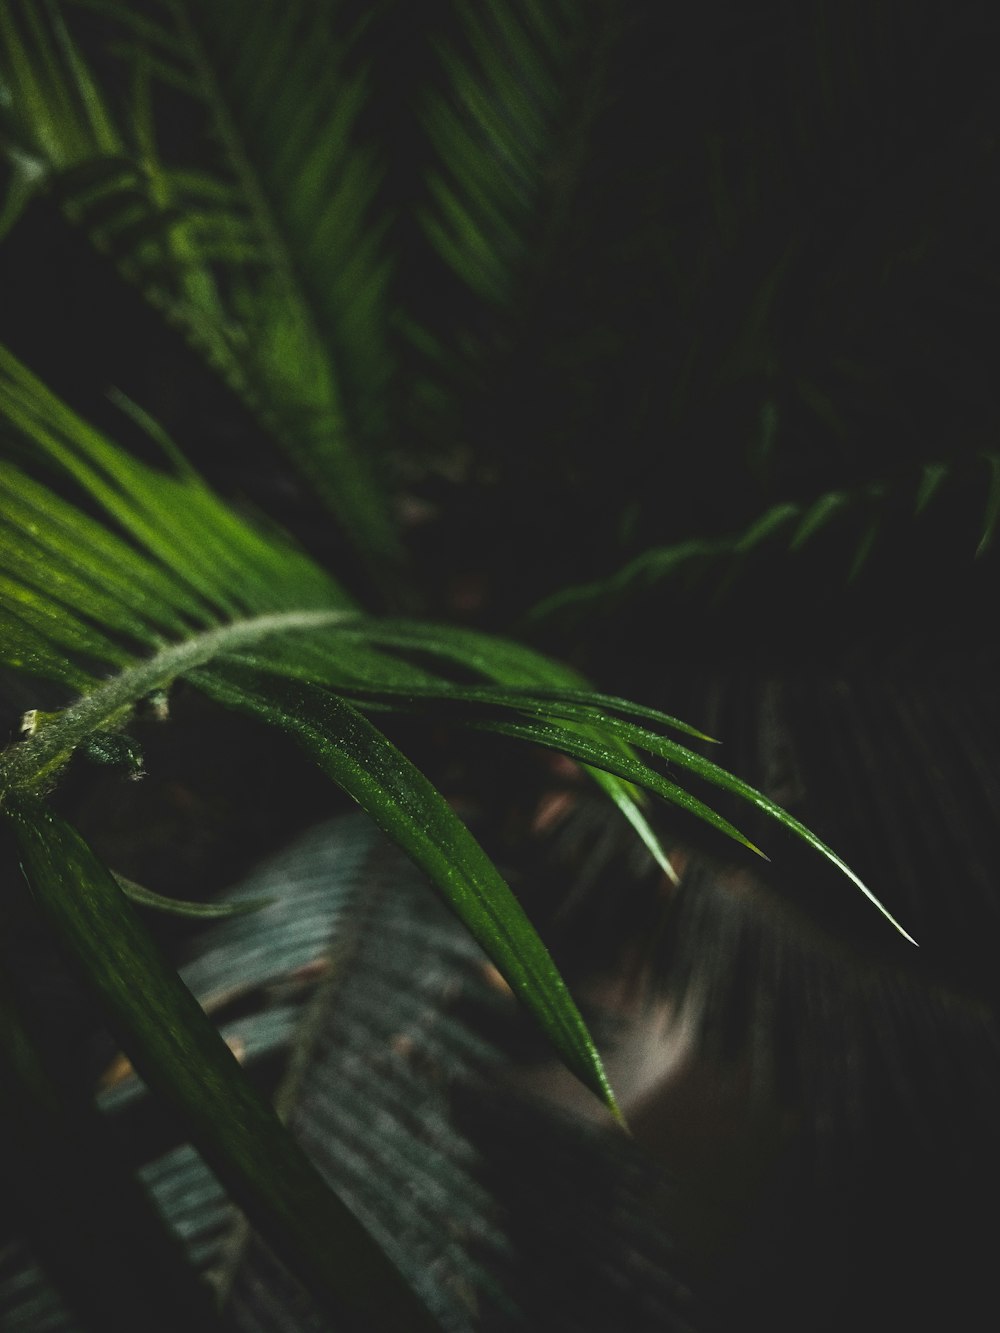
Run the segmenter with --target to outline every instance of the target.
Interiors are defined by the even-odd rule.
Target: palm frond
[[[535,605],[528,614],[532,622],[584,616],[651,595],[663,595],[673,586],[698,587],[702,596],[715,594],[742,580],[744,565],[765,553],[786,556],[791,571],[796,557],[823,536],[825,568],[835,570],[839,565],[844,586],[857,578],[869,563],[878,560],[877,547],[881,537],[898,562],[904,543],[921,541],[920,521],[951,504],[962,506],[962,525],[945,535],[960,560],[963,546],[969,560],[987,555],[1000,522],[1000,455],[984,450],[976,459],[928,462],[900,477],[825,492],[809,502],[781,501],[770,506],[739,533],[716,538],[701,537],[643,551],[606,577],[560,589]]]
[[[355,1305],[377,1300],[383,1316],[395,1300],[406,1328],[422,1319],[366,1236],[321,1183],[206,1030],[200,1012],[161,964],[117,884],[75,832],[36,802],[79,746],[119,731],[141,699],[235,649],[290,630],[308,643],[308,633],[356,616],[338,587],[284,540],[262,536],[223,507],[169,446],[163,470],[129,458],[70,412],[6,352],[0,360],[3,411],[9,432],[20,437],[30,465],[97,508],[118,533],[88,516],[19,469],[10,472],[12,547],[28,580],[6,580],[4,663],[80,697],[60,712],[32,713],[27,736],[0,760],[3,812],[18,841],[22,866],[36,897],[100,998],[133,1061],[170,1101],[232,1191],[308,1285],[333,1299],[337,1291]],[[484,944],[491,936],[517,989],[538,1014],[582,1075],[616,1109],[596,1049],[547,952],[498,874],[436,790],[346,703],[320,691],[290,715],[275,687],[264,693],[265,712],[301,733],[324,767],[416,853]],[[221,665],[194,677],[214,695],[244,706],[257,700],[244,687],[236,699]],[[357,1252],[357,1273],[335,1278],[316,1257],[332,1248]],[[82,608],[65,606],[66,588],[93,591]],[[140,987],[151,1005],[134,1012],[133,995]],[[305,1197],[314,1199],[311,1222],[300,1210]],[[363,652],[363,671],[371,671],[373,653]],[[28,550],[44,557],[32,567]]]
[[[131,458],[74,415],[6,352],[0,358],[0,407],[37,462],[81,490],[125,535],[118,536],[21,471],[12,473],[9,544],[22,577],[8,577],[4,662],[81,696],[58,713],[34,713],[27,736],[0,760],[0,783],[12,793],[43,793],[78,746],[121,730],[140,700],[186,677],[217,698],[292,729],[324,769],[417,857],[534,1011],[573,1067],[610,1101],[598,1056],[546,952],[516,903],[443,800],[349,701],[400,699],[434,717],[434,707],[462,705],[462,691],[450,677],[409,662],[396,651],[407,643],[438,662],[451,659],[522,690],[466,693],[464,702],[484,706],[468,720],[574,753],[606,774],[601,781],[643,831],[631,785],[637,782],[705,817],[733,836],[742,836],[701,802],[631,755],[634,741],[763,807],[841,865],[828,849],[777,807],[702,758],[648,730],[649,714],[633,722],[604,715],[603,702],[587,704],[576,680],[539,656],[485,636],[374,620],[356,612],[337,585],[296,549],[241,522],[215,498],[166,440],[168,466],[161,470]],[[445,850],[449,843],[465,852],[453,862]]]
[[[94,736],[117,731],[143,697],[239,648],[291,632],[303,652],[335,665],[339,654],[326,652],[314,633],[351,617],[350,607],[336,585],[293,548],[261,536],[226,510],[184,465],[163,473],[129,458],[80,421],[7,354],[3,354],[2,404],[9,422],[32,440],[43,462],[63,469],[144,552],[89,519],[75,526],[72,507],[32,481],[13,475],[15,499],[28,498],[12,540],[23,555],[23,538],[37,539],[46,560],[36,566],[32,585],[9,579],[3,659],[10,666],[84,693],[59,715],[34,716],[30,734],[2,759],[2,785],[9,793],[43,791],[76,748]],[[507,927],[532,939],[543,987],[561,985],[544,949],[489,864],[470,839],[471,877],[463,891],[455,881],[450,892],[461,914],[463,892],[488,904],[507,894],[498,907]],[[374,796],[374,806],[391,816],[394,798],[413,817],[459,832],[462,826],[429,784],[403,768],[399,792]],[[73,614],[46,583],[46,567],[67,567],[87,571],[99,595]],[[372,727],[360,737],[361,752],[343,752],[339,779],[361,779],[387,742]],[[346,744],[363,722],[330,695],[324,707],[347,710],[334,727]],[[426,828],[409,835],[410,847],[437,848],[438,874],[448,881],[448,863]],[[592,1077],[604,1088],[598,1059],[577,1015],[571,1018],[586,1049]],[[350,679],[373,671],[373,654],[368,648],[353,665],[346,653]],[[550,1014],[576,1015],[568,996],[560,996]],[[89,560],[96,530],[102,562],[96,569]],[[212,690],[224,692],[227,678],[210,676]],[[318,722],[317,742],[327,735],[329,720]],[[118,669],[108,680],[101,677],[107,668]],[[327,755],[341,754],[337,741]],[[352,793],[365,802],[364,787]]]
[[[252,23],[242,22],[241,7],[219,0],[202,6],[167,0],[136,10],[124,3],[91,4],[117,36],[115,49],[129,88],[123,109],[110,108],[69,32],[62,9],[4,2],[1,57],[13,90],[13,112],[33,141],[39,180],[55,189],[64,209],[192,341],[282,443],[314,489],[382,577],[400,552],[381,490],[370,476],[371,445],[384,431],[383,407],[391,365],[385,343],[385,285],[388,269],[373,198],[378,176],[371,154],[355,142],[354,125],[365,97],[363,75],[349,64],[350,36],[337,30],[337,4],[257,6]],[[190,146],[157,142],[165,113],[201,120],[215,147],[198,138],[194,160],[183,159]]]

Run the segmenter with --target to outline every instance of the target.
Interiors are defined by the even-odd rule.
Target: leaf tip
[[[694,727],[687,728],[691,735],[707,743],[715,745],[721,744],[719,738],[714,737]]]
[[[605,1096],[605,1102],[611,1113],[612,1119],[614,1124],[617,1129],[624,1133],[626,1137],[630,1138],[634,1137],[625,1117],[614,1096],[609,1089]]]

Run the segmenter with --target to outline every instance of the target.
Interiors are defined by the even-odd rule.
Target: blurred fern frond
[[[962,524],[951,540],[966,547],[965,556],[970,560],[985,556],[993,544],[1000,517],[1000,455],[984,450],[979,457],[963,463],[941,462],[926,463],[905,481],[872,481],[858,488],[829,491],[808,502],[783,501],[772,505],[739,534],[714,538],[698,538],[642,552],[610,575],[589,583],[564,587],[530,609],[529,620],[542,622],[570,616],[584,618],[657,595],[658,586],[674,583],[711,597],[753,578],[741,565],[768,550],[792,558],[822,535],[827,543],[823,555],[824,567],[836,575],[838,559],[845,586],[861,576],[879,543],[889,545],[894,559],[910,544],[919,546],[922,534],[916,524],[930,510],[948,507],[949,498],[962,507]],[[962,551],[949,552],[940,536],[934,546],[938,553],[961,559]],[[904,529],[908,519],[912,534]]]
[[[164,3],[138,9],[126,4],[83,5],[100,16],[120,67],[109,70],[114,97],[101,87],[70,32],[75,10],[4,3],[3,31],[12,120],[32,142],[33,186],[50,185],[68,217],[79,224],[251,404],[367,558],[384,562],[396,549],[395,532],[369,470],[392,366],[384,340],[387,263],[381,239],[385,224],[372,212],[377,176],[372,156],[355,141],[355,123],[366,93],[362,72],[349,68],[350,37],[333,26],[337,5],[257,6],[248,24],[239,5]],[[209,136],[214,151],[190,161],[167,127],[175,119]]]

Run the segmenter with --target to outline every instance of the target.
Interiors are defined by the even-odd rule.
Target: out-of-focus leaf
[[[796,551],[802,547],[827,524],[847,504],[848,496],[842,492],[831,492],[822,496],[804,512],[790,543],[790,549]]]
[[[696,577],[700,588],[720,587],[740,572],[744,559],[765,550],[796,556],[824,530],[829,541],[844,546],[845,582],[852,582],[871,560],[877,527],[898,503],[912,504],[913,519],[920,519],[946,491],[958,492],[973,471],[967,461],[922,463],[911,503],[914,479],[909,471],[891,479],[881,478],[858,487],[828,491],[805,503],[782,501],[772,505],[740,532],[711,538],[701,537],[643,551],[609,574],[586,583],[571,585],[546,596],[529,611],[528,620],[540,623],[566,615],[582,616],[644,596],[682,575]],[[1000,490],[993,453],[982,455],[990,472],[985,513],[978,512],[973,522],[979,525],[978,555],[987,551],[1000,518]],[[859,540],[856,524],[859,513],[866,523]]]

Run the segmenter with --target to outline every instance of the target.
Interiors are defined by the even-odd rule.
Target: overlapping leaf
[[[74,525],[72,507],[20,473],[12,474],[11,541],[35,540],[44,559],[8,584],[8,631],[1,650],[6,664],[83,693],[57,716],[34,716],[29,735],[0,760],[0,783],[6,791],[43,791],[75,748],[101,732],[115,731],[144,697],[228,652],[286,635],[305,670],[315,674],[328,655],[317,631],[348,619],[364,625],[340,591],[297,550],[240,522],[175,458],[163,473],[124,455],[65,408],[7,353],[0,360],[0,401],[10,425],[32,443],[42,463],[56,466],[119,524],[131,541],[104,529],[92,518]],[[524,950],[542,960],[519,990],[558,1041],[563,1055],[609,1097],[597,1054],[531,926],[511,898],[493,941],[507,967],[520,967]],[[438,885],[456,904],[463,893],[480,894],[484,911],[507,890],[470,839],[464,879],[452,880],[447,841],[463,835],[453,816],[445,829],[412,828],[404,840],[418,859],[431,855]],[[371,728],[361,753],[352,748],[356,730],[349,707],[329,698],[326,716],[312,722],[311,736],[337,781],[361,800],[367,764],[385,741]],[[414,676],[405,663],[387,664],[369,645],[343,654],[352,681]],[[414,807],[440,823],[448,809],[415,770],[407,779],[401,757],[398,780],[410,789]],[[97,592],[80,615],[65,604],[57,575],[67,569],[86,576]],[[365,788],[369,812],[392,822],[405,792]],[[95,544],[103,557],[98,567],[88,557]],[[283,714],[274,720],[293,725],[296,716]],[[302,705],[303,726],[315,711]],[[394,764],[386,762],[387,782]]]
[[[760,803],[763,799],[690,752],[655,736],[642,721],[677,727],[676,721],[641,709],[627,722],[629,707],[620,701],[588,700],[573,677],[539,655],[482,635],[364,617],[354,610],[339,588],[294,548],[241,522],[215,498],[169,446],[163,471],[129,457],[68,410],[6,352],[0,359],[0,407],[30,455],[77,487],[122,531],[120,536],[24,474],[13,471],[7,510],[18,577],[9,576],[3,660],[81,695],[59,714],[34,716],[30,734],[0,760],[0,781],[7,790],[42,792],[77,746],[123,725],[140,699],[227,656],[252,655],[235,681],[215,667],[201,679],[215,695],[296,732],[330,774],[423,863],[544,1025],[565,1059],[610,1101],[597,1054],[532,927],[436,793],[353,708],[313,683],[337,692],[389,691],[411,708],[420,701],[431,714],[441,700],[462,704],[463,694],[448,678],[448,662],[518,689],[478,696],[467,691],[463,702],[489,707],[460,718],[564,749],[610,774],[611,793],[642,824],[629,783],[639,782],[740,837],[701,802],[635,759],[629,746],[636,741]],[[274,673],[306,680],[295,694],[274,684]],[[407,651],[443,664],[443,672],[407,662]],[[246,666],[268,672],[264,686],[246,677]],[[773,806],[768,809],[787,826],[803,831]]]

